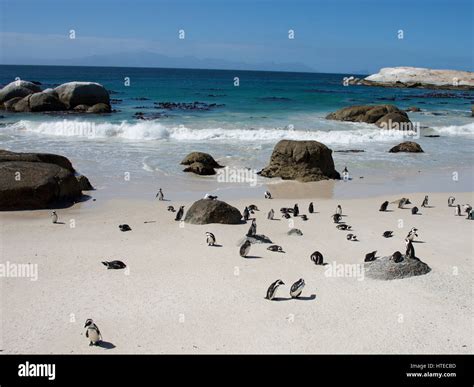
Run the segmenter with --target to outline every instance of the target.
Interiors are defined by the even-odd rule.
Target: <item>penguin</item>
[[[181,221],[182,218],[184,213],[184,206],[180,206],[180,207],[176,215],[175,220],[176,221]]]
[[[127,224],[121,224],[123,225],[119,225],[119,227],[120,231],[125,232],[130,231],[132,230],[130,226]]]
[[[256,219],[253,219],[250,227],[246,235],[247,236],[255,236],[257,231]]]
[[[340,224],[335,227],[339,230],[347,231],[345,230],[349,231],[351,230],[351,226],[349,225],[344,224]]]
[[[342,207],[339,205],[338,205],[336,210],[336,214],[341,215],[342,215]]]
[[[412,208],[411,211],[412,215],[414,215],[418,214],[418,206],[417,208],[416,206]]]
[[[421,207],[427,207],[428,205],[428,195],[425,195],[424,199],[421,205]]]
[[[461,206],[458,204],[455,208],[455,215],[457,216],[461,216]]]
[[[315,251],[310,257],[311,261],[316,265],[323,265],[323,256],[319,251]]]
[[[283,281],[279,279],[272,283],[267,290],[266,296],[265,298],[269,300],[273,300],[275,296],[277,289],[280,285],[285,285]]]
[[[276,245],[272,245],[268,247],[267,250],[274,252],[283,252],[283,250],[281,246]]]
[[[465,219],[472,220],[474,219],[474,210],[473,212],[472,208],[468,214],[467,218]]]
[[[406,240],[405,238],[406,248],[406,252],[405,257],[408,258],[415,258],[415,252],[414,247],[412,243],[412,240],[410,240],[407,238]]]
[[[303,234],[301,230],[299,229],[294,228],[290,229],[287,233],[287,235],[294,236],[302,236]]]
[[[242,245],[239,252],[241,257],[245,257],[249,254],[251,245],[251,242],[247,240],[242,244]]]
[[[314,207],[313,202],[310,202],[308,209],[308,212],[312,214],[313,212],[314,214]]]
[[[243,212],[243,219],[246,221],[248,221],[250,216],[250,213],[248,207],[245,207],[245,208]]]
[[[374,251],[370,253],[367,253],[365,256],[365,260],[363,261],[367,262],[371,262],[375,260],[376,258],[376,252],[378,251]]]
[[[99,345],[98,344],[102,339],[101,333],[98,327],[93,321],[92,319],[87,319],[85,323],[84,328],[86,328],[85,336],[88,338],[90,342],[89,346],[95,345]]]
[[[204,197],[204,199],[215,200],[219,197],[217,196],[208,194],[207,192]]]
[[[345,166],[342,172],[342,174],[348,175],[347,174],[349,173],[347,167],[348,166]]]
[[[164,195],[161,188],[160,188],[158,192],[155,197],[155,200],[157,197],[159,201],[163,201],[164,199]]]
[[[453,206],[455,199],[455,197],[451,196],[448,199],[448,206],[451,207]]]
[[[290,219],[291,217],[289,213],[285,213],[281,216],[284,217],[286,219]]]
[[[339,223],[341,219],[341,215],[336,213],[337,214],[335,214],[332,216],[334,223]]]
[[[272,196],[270,192],[269,191],[265,191],[264,195],[265,199],[272,199]]]
[[[175,210],[173,206],[168,206],[167,209],[167,211],[171,212],[175,212]]]
[[[283,207],[284,208],[280,208],[280,212],[283,214],[291,212],[290,211],[290,209]]]
[[[267,217],[268,220],[273,220],[274,218],[274,211],[275,210],[271,209],[268,214]]]
[[[357,236],[355,234],[349,233],[351,234],[347,234],[346,239],[350,241],[357,241]]]
[[[216,239],[213,233],[209,232],[206,232],[206,242],[208,246],[214,246],[216,242]]]
[[[113,260],[115,261],[104,261],[101,263],[107,267],[107,269],[122,269],[126,268],[126,264],[121,261],[117,260]]]
[[[418,237],[417,231],[419,230],[413,227],[409,232],[407,235],[406,239],[411,240],[409,241],[413,241],[416,238],[414,237]]]
[[[404,207],[404,205],[411,204],[411,203],[408,198],[403,198],[396,200],[390,203],[396,203],[398,204],[398,208],[403,209]]]
[[[259,211],[259,210],[256,205],[251,204],[251,205],[248,206],[248,209],[251,211]]]
[[[307,215],[303,214],[300,216],[303,221],[307,221],[308,219]]]
[[[463,206],[462,204],[462,209],[464,213],[468,214],[472,209],[472,206],[468,204],[464,204]]]
[[[56,212],[57,211],[54,211],[51,213],[52,223],[55,224],[58,222],[58,216]]]
[[[404,259],[402,255],[399,251],[395,251],[390,258],[390,260],[394,261],[395,263],[399,263],[403,261],[403,259]]]
[[[300,296],[305,285],[305,283],[304,279],[300,278],[299,280],[294,283],[291,287],[290,292],[291,297],[293,298],[297,298]]]
[[[393,231],[385,231],[384,230],[383,237],[388,238],[392,237],[393,235]]]
[[[299,208],[297,204],[295,204],[293,210],[293,216],[296,217],[299,215]]]
[[[382,203],[380,207],[379,211],[383,212],[386,211],[389,204],[389,203],[390,202],[386,201]]]

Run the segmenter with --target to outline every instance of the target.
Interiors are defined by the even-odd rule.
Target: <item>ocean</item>
[[[459,190],[472,190],[474,127],[470,104],[474,103],[474,92],[419,89],[399,89],[343,85],[343,77],[365,75],[182,69],[42,66],[4,66],[0,67],[0,82],[2,86],[18,78],[40,82],[43,89],[71,81],[91,81],[103,84],[111,93],[113,113],[100,115],[76,114],[0,113],[0,148],[9,150],[57,153],[67,156],[79,171],[89,177],[98,188],[113,188],[114,192],[127,194],[140,191],[140,186],[146,186],[149,191],[161,186],[177,191],[213,191],[236,187],[235,183],[223,184],[216,181],[216,177],[198,177],[183,173],[180,161],[191,151],[210,152],[221,164],[238,169],[260,170],[267,164],[274,146],[280,139],[315,140],[322,142],[335,151],[355,149],[365,151],[357,153],[333,152],[336,169],[341,171],[346,165],[355,178],[379,178],[378,190],[394,191],[386,181],[401,181],[402,177],[426,171],[443,190],[443,179],[450,180],[453,172],[462,171]],[[414,106],[421,108],[421,112],[409,114],[411,120],[420,126],[421,132],[416,141],[423,147],[425,154],[391,154],[387,151],[399,142],[412,139],[403,134],[383,131],[372,125],[325,120],[326,114],[346,106],[363,104],[393,104],[402,109]],[[258,177],[258,187],[279,182]],[[441,137],[424,137],[437,134]]]

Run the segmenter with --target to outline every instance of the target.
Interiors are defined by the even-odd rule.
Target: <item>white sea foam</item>
[[[437,132],[441,134],[447,135],[462,136],[470,136],[468,137],[474,136],[474,123],[468,123],[470,124],[460,125],[451,125],[447,126],[433,127],[433,129]]]

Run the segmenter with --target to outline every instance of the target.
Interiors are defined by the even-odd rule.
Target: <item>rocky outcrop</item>
[[[87,177],[83,175],[77,175],[76,178],[82,191],[87,191],[94,190],[94,188]]]
[[[388,151],[391,153],[406,152],[417,153],[422,153],[424,152],[420,145],[418,143],[410,141],[406,141],[406,142],[401,143],[393,147]]]
[[[399,279],[422,275],[429,273],[431,269],[428,265],[417,258],[411,258],[403,257],[402,262],[396,262],[387,256],[379,258],[371,262],[364,263],[365,272],[367,277],[382,280],[390,280]]]
[[[85,105],[92,106],[96,104],[103,103],[110,106],[110,99],[108,91],[100,84],[92,82],[69,82],[59,86],[54,89],[57,93],[61,102],[65,104],[68,109],[72,109],[78,105]]]
[[[393,105],[378,105],[374,106],[366,105],[360,106],[352,106],[341,109],[326,116],[326,119],[342,121],[357,122],[362,122],[371,124],[375,124],[380,127],[390,129],[401,129],[400,123],[404,123],[411,127],[411,123],[406,112],[399,109]]]
[[[271,178],[276,177],[280,177],[285,180],[296,180],[304,182],[315,181],[330,179],[340,179],[340,175],[335,169],[332,154],[332,150],[325,145],[316,141],[304,141],[282,140],[275,145],[269,165],[258,173],[262,176]]]
[[[208,224],[212,223],[229,224],[240,224],[241,222],[242,216],[239,210],[232,206],[222,201],[207,199],[202,199],[195,202],[186,213],[184,221],[187,223],[196,224]]]
[[[5,103],[5,102],[14,98],[22,98],[33,93],[40,92],[41,88],[37,85],[31,82],[21,80],[17,80],[10,83],[4,87],[0,91],[0,104]]]
[[[185,157],[181,162],[181,165],[186,165],[187,167],[182,171],[187,172],[192,172],[199,175],[213,175],[216,173],[215,168],[222,168],[223,166],[219,165],[212,156],[206,153],[200,152],[192,152]]]
[[[363,79],[360,84],[371,86],[393,87],[400,88],[422,88],[441,89],[464,90],[474,90],[474,72],[451,70],[439,70],[423,68],[409,67],[391,67],[389,68],[383,68],[376,74],[371,75]]]
[[[15,210],[42,209],[61,204],[71,204],[82,196],[81,186],[75,175],[74,169],[68,159],[62,156],[51,154],[17,153],[0,150],[0,210]]]
[[[10,100],[4,104],[7,111],[8,110],[18,112],[34,112],[57,111],[61,111],[66,110],[65,106],[59,99],[56,93],[52,92],[37,92],[29,95],[19,100],[14,99],[14,103],[11,107],[9,104]]]
[[[111,108],[110,105],[103,103],[98,103],[87,109],[88,114],[89,113],[93,113],[97,114],[102,113],[109,113],[111,112]],[[80,106],[82,105],[77,105]]]

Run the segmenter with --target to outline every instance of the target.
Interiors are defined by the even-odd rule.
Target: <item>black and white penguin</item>
[[[252,204],[248,206],[249,211],[259,211],[258,207],[255,205]]]
[[[393,235],[393,231],[385,231],[384,230],[383,237],[388,238],[392,237]]]
[[[56,212],[57,211],[52,211],[51,215],[52,223],[55,224],[58,222],[58,216]]]
[[[398,204],[398,208],[403,209],[405,205],[410,204],[412,204],[411,203],[408,198],[403,198],[396,200],[391,203],[396,203]]]
[[[125,232],[130,231],[132,230],[130,226],[127,224],[121,224],[123,225],[119,225],[119,227],[120,231]]]
[[[175,220],[176,221],[180,221],[182,219],[184,212],[184,206],[180,206],[180,207],[176,215]]]
[[[216,242],[216,239],[213,233],[209,232],[206,232],[206,242],[208,246],[214,246]]]
[[[341,215],[342,215],[342,209],[341,205],[338,205],[336,209],[336,214]]]
[[[270,192],[269,191],[265,191],[264,195],[265,199],[272,199],[272,196]]]
[[[304,214],[300,215],[300,216],[303,221],[307,221],[308,219],[307,215]]]
[[[468,214],[472,209],[472,206],[469,204],[464,204],[463,206],[462,204],[462,209],[464,213]]]
[[[394,261],[395,263],[399,263],[403,261],[404,259],[402,254],[398,251],[395,251],[390,258],[390,260]]]
[[[243,219],[246,221],[248,221],[250,216],[250,213],[248,207],[245,207],[245,208],[243,212]]]
[[[239,252],[241,257],[245,257],[249,254],[251,245],[251,242],[247,240],[241,245]]]
[[[415,250],[412,241],[407,238],[406,240],[405,238],[406,248],[406,252],[405,257],[410,258],[415,258]]]
[[[406,239],[407,239],[411,241],[412,241],[416,238],[414,237],[418,237],[417,231],[419,230],[414,227],[409,231],[409,233],[407,235]]]
[[[380,207],[379,211],[383,211],[382,212],[386,211],[389,204],[389,203],[390,202],[386,201],[382,203]]]
[[[274,211],[272,208],[267,215],[267,219],[269,220],[273,220],[274,218]]]
[[[175,210],[173,206],[168,206],[167,209],[167,211],[171,212],[175,212]]]
[[[204,197],[204,199],[212,200],[216,200],[218,197],[219,196],[213,195],[209,195],[211,194],[206,193]]]
[[[316,265],[323,265],[323,256],[319,251],[315,251],[310,257],[311,261]]]
[[[335,213],[337,214],[335,214],[332,216],[334,223],[338,223],[340,222],[342,217],[340,216],[342,215]]]
[[[98,327],[93,321],[92,319],[87,319],[84,326],[86,329],[85,335],[88,339],[90,343],[89,346],[96,345],[102,340],[101,332],[100,331]]]
[[[282,217],[284,217],[286,219],[290,219],[291,217],[292,216],[288,213],[283,213]]]
[[[157,197],[159,201],[163,201],[164,199],[164,195],[161,188],[160,188],[155,197],[155,200]]]
[[[365,256],[365,260],[363,261],[367,262],[371,262],[375,260],[376,258],[376,252],[378,251],[374,251],[370,253],[367,253]]]
[[[293,284],[290,289],[290,294],[292,298],[296,298],[300,296],[305,285],[305,283],[304,279],[301,278]]]
[[[250,227],[246,235],[247,236],[255,236],[257,232],[257,230],[256,219],[252,219],[252,222]]]
[[[462,215],[461,212],[461,206],[458,204],[455,208],[455,214],[456,216],[460,216]]]
[[[274,252],[283,252],[283,250],[281,246],[276,245],[272,245],[268,247],[267,250]]]
[[[466,219],[470,220],[474,220],[474,210],[471,209],[469,213],[468,214]]]
[[[348,166],[345,166],[342,172],[342,173],[347,175],[349,173],[347,167]]]
[[[273,300],[276,294],[277,288],[281,285],[285,285],[283,281],[279,279],[272,283],[267,290],[266,296],[265,298],[269,300]]]
[[[352,230],[351,229],[351,226],[349,225],[344,224],[340,224],[335,227],[339,230],[348,231]]]
[[[124,262],[117,260],[113,260],[115,261],[104,261],[101,263],[107,267],[107,269],[122,269],[126,268],[126,264]]]
[[[308,209],[308,212],[312,214],[313,212],[314,214],[314,207],[313,202],[310,202]]]
[[[421,205],[421,207],[427,207],[428,205],[428,195],[425,195],[424,199]]]
[[[411,210],[412,215],[414,215],[418,214],[419,209],[417,208],[419,207],[414,206]]]
[[[293,216],[296,217],[299,215],[299,209],[298,204],[295,204],[293,208]]]
[[[448,206],[451,207],[453,206],[455,199],[455,197],[451,196],[449,197],[448,198]]]

